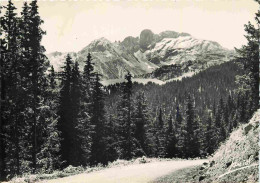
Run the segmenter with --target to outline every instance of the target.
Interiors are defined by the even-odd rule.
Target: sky
[[[58,51],[62,52],[75,51],[79,51],[86,46],[92,41],[101,37],[104,37],[111,41],[122,41],[125,37],[130,36],[138,37],[143,29],[150,29],[155,33],[159,33],[166,30],[172,30],[178,32],[187,32],[196,38],[201,39],[216,41],[226,48],[232,49],[240,46],[246,43],[244,36],[244,25],[249,21],[254,22],[254,17],[259,6],[254,0],[112,0],[41,0],[38,4],[41,18],[45,21],[42,27],[47,33],[43,38],[42,43],[45,47],[47,53]],[[13,2],[20,12],[23,3],[22,0]],[[7,1],[0,0],[3,4]]]

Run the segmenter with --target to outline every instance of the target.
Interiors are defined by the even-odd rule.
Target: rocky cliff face
[[[103,75],[103,80],[112,79],[117,79],[122,78],[128,71],[138,78],[155,78],[163,80],[173,79],[191,72],[197,72],[213,65],[222,63],[230,60],[235,54],[231,51],[223,48],[217,42],[196,39],[187,33],[179,33],[172,31],[165,31],[159,34],[155,34],[150,30],[143,30],[138,37],[127,37],[121,42],[111,42],[105,38],[101,38],[93,41],[79,52],[75,53],[70,53],[73,59],[78,61],[81,69],[82,69],[88,53],[91,53],[95,64],[95,70]],[[55,70],[60,70],[60,68],[64,63],[67,53],[55,52],[47,55],[51,64],[54,65]],[[164,68],[164,73],[160,73],[162,67]]]

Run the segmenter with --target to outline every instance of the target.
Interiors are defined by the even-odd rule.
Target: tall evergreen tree
[[[106,131],[105,124],[105,119],[104,98],[104,93],[102,87],[103,87],[101,83],[100,82],[99,74],[96,74],[96,76],[92,92],[92,101],[90,106],[91,114],[90,112],[91,116],[90,122],[93,127],[92,135],[91,156],[90,158],[91,164],[99,164],[97,163],[107,164],[106,155],[106,136],[105,129]]]
[[[92,92],[92,88],[93,90],[95,76],[93,63],[92,62],[92,58],[90,54],[88,54],[87,59],[85,63],[82,77],[80,87],[81,98],[80,103],[80,109],[79,114],[78,125],[76,126],[78,143],[79,144],[81,148],[79,150],[79,157],[78,157],[80,164],[84,165],[88,165],[89,163],[91,152],[91,147],[92,141],[90,132],[94,130],[91,128],[91,124],[90,120],[91,116],[91,112]]]
[[[66,58],[66,62],[64,68],[63,66],[64,71],[61,74],[61,86],[58,111],[59,118],[58,125],[58,129],[61,133],[61,139],[62,137],[61,144],[61,156],[63,161],[65,161],[64,166],[71,164],[73,160],[71,160],[70,152],[73,145],[72,143],[73,141],[71,131],[73,128],[72,118],[71,111],[72,102],[71,101],[71,89],[72,69],[72,60],[69,54],[68,54]]]
[[[134,146],[133,132],[132,115],[132,76],[129,72],[125,77],[126,81],[123,85],[122,88],[122,92],[118,106],[118,119],[119,127],[118,131],[120,147],[121,149],[120,158],[129,159],[131,159],[134,155],[134,150],[133,152]]]
[[[2,114],[0,117],[0,181],[4,180],[6,176],[5,168],[6,166],[5,160],[6,154],[5,155],[6,146],[5,139],[7,138],[6,135],[5,130],[4,132],[5,121],[3,117],[4,107],[5,97],[6,93],[6,89],[4,83],[5,83],[4,78],[4,74],[6,74],[4,71],[4,63],[6,62],[7,44],[6,40],[3,36],[4,33],[2,28],[1,29],[0,27],[0,43],[1,41],[0,50],[1,57],[0,66],[0,113]],[[1,28],[3,25],[3,20],[4,20],[2,16],[2,6],[0,6],[0,8],[1,20],[0,18]]]
[[[136,156],[141,156],[146,154],[147,148],[148,148],[146,142],[147,144],[147,136],[146,138],[147,133],[146,129],[149,122],[149,110],[147,105],[147,101],[145,97],[144,92],[140,92],[137,94],[134,112],[134,117],[133,115],[135,125],[134,136],[138,143],[138,155]]]
[[[52,66],[48,75],[48,79],[44,97],[44,102],[43,100],[42,105],[40,108],[41,118],[38,120],[42,120],[43,125],[43,128],[41,132],[42,136],[42,141],[40,149],[40,152],[38,152],[37,157],[40,161],[38,162],[39,170],[40,172],[47,173],[52,173],[52,172],[60,167],[60,139],[60,133],[57,128],[58,120],[57,111],[58,93],[56,83],[56,74],[54,70],[53,66]]]
[[[164,125],[162,109],[160,107],[158,117],[157,121],[158,119],[156,126],[157,124],[156,133],[156,139],[157,149],[157,153],[156,153],[158,157],[165,157],[166,153],[166,140],[165,125]]]
[[[181,157],[183,153],[182,154],[183,145],[183,141],[184,143],[182,133],[183,126],[182,124],[183,118],[178,104],[176,108],[175,123],[175,132],[176,142],[176,146],[177,156]]]
[[[28,122],[31,126],[30,131],[31,137],[31,143],[30,141],[31,147],[30,151],[31,153],[31,159],[33,172],[35,172],[37,168],[37,152],[39,152],[40,146],[39,142],[43,139],[40,139],[39,133],[41,133],[41,125],[37,119],[40,117],[40,111],[39,109],[43,94],[44,90],[46,77],[45,73],[47,69],[48,63],[46,58],[47,58],[44,54],[45,50],[41,43],[42,37],[45,33],[40,27],[43,22],[39,15],[37,1],[35,0],[30,3],[29,10],[28,23],[30,30],[28,34],[28,48],[29,54],[26,61],[24,61],[26,65],[27,72],[26,76],[27,84],[27,99],[28,109],[32,111],[28,117]]]
[[[1,88],[2,92],[2,96],[1,97],[4,103],[1,111],[2,125],[2,130],[5,137],[3,143],[6,145],[4,151],[3,155],[7,155],[5,158],[5,171],[12,176],[12,175],[20,173],[21,166],[20,162],[21,158],[21,143],[22,131],[21,129],[23,125],[21,119],[23,115],[21,112],[22,108],[21,102],[23,97],[20,95],[21,89],[22,91],[20,75],[21,64],[22,63],[18,62],[19,58],[19,50],[20,46],[19,41],[19,31],[17,14],[15,12],[16,9],[14,5],[11,1],[8,1],[6,8],[5,15],[1,19],[1,26],[3,29],[3,37],[6,41],[6,48],[4,52],[1,60],[1,64],[3,73],[1,71],[1,80],[2,84]],[[5,138],[9,136],[13,138]]]
[[[246,25],[245,26],[245,30],[247,34],[245,36],[247,40],[247,45],[242,46],[242,48],[236,50],[239,54],[238,59],[240,63],[242,63],[244,70],[246,71],[244,75],[240,77],[238,77],[239,86],[239,91],[245,94],[246,91],[248,91],[247,100],[251,103],[249,111],[251,113],[250,116],[259,108],[259,51],[260,31],[259,26],[260,22],[260,9],[258,9],[258,11],[255,16],[255,20],[258,26],[259,27],[256,27],[250,22]],[[257,0],[258,4],[260,4],[260,2]]]
[[[175,128],[173,128],[173,121],[171,113],[168,119],[168,127],[166,133],[166,157],[171,158],[176,156],[177,152],[176,143]]]
[[[112,162],[116,160],[119,156],[118,154],[119,148],[117,141],[118,143],[117,129],[116,116],[112,114],[108,114],[107,112],[107,118],[105,126],[105,130],[106,144],[106,152],[105,157],[108,162]]]
[[[216,148],[215,135],[216,135],[215,132],[214,127],[212,123],[212,119],[210,115],[209,116],[207,120],[206,131],[206,151],[208,154],[212,154]]]
[[[70,129],[71,136],[73,143],[72,149],[74,150],[70,154],[72,162],[70,163],[74,166],[78,166],[81,165],[81,159],[80,157],[82,152],[81,151],[81,143],[78,138],[78,133],[77,128],[79,124],[80,116],[81,102],[81,77],[80,75],[78,62],[76,61],[72,68],[71,79],[71,89],[70,94],[71,100],[71,104],[70,111],[71,109],[72,127],[74,127]]]
[[[193,101],[190,95],[190,93],[187,97],[186,102],[186,110],[185,133],[186,131],[184,138],[185,153],[186,157],[198,157],[200,152],[199,151],[199,144],[198,137],[196,133],[197,127],[197,122],[195,118],[195,115]]]

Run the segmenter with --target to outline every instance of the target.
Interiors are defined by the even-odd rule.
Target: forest
[[[95,71],[90,52],[85,60],[84,70],[80,71],[78,63],[68,53],[61,72],[55,71],[45,55],[45,49],[41,43],[42,37],[47,33],[41,29],[43,22],[39,14],[39,8],[36,0],[25,2],[19,16],[13,3],[9,0],[6,6],[1,6],[1,64],[0,71],[1,75],[0,84],[1,99],[0,144],[0,180],[4,180],[27,173],[51,173],[56,170],[70,166],[93,166],[99,164],[105,165],[117,159],[124,159],[128,160],[142,156],[166,158],[186,158],[206,157],[212,154],[219,146],[239,124],[247,122],[259,107],[259,44],[260,30],[249,22],[245,27],[247,44],[236,50],[238,56],[233,60],[219,65],[213,66],[189,78],[185,78],[180,81],[172,81],[162,85],[151,83],[145,85],[132,82],[132,76],[129,71],[125,76],[125,82],[120,84],[105,86],[101,84],[101,75]],[[258,26],[259,22],[260,10],[255,17]]]

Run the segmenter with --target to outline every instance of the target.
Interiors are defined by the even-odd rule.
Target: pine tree
[[[160,107],[159,111],[157,124],[156,133],[156,137],[157,151],[156,153],[158,157],[165,157],[166,153],[166,142],[165,127],[163,119],[162,109]]]
[[[258,27],[256,27],[250,22],[246,25],[245,26],[245,30],[247,34],[245,37],[246,37],[247,41],[247,45],[242,46],[242,48],[236,50],[239,54],[238,60],[243,66],[244,71],[245,69],[245,74],[237,79],[238,83],[239,81],[239,87],[240,85],[239,91],[243,93],[244,95],[247,90],[249,92],[247,96],[249,103],[251,103],[250,107],[251,108],[247,110],[251,113],[250,116],[259,108],[259,49],[260,31],[259,26],[260,22],[260,11],[259,8],[257,14],[256,12],[255,20],[258,25]],[[257,2],[260,4],[259,0]]]
[[[185,132],[184,140],[185,152],[186,158],[191,157],[198,157],[200,152],[199,151],[199,144],[198,137],[196,133],[196,131],[198,128],[197,122],[195,118],[195,115],[193,101],[190,95],[188,95],[186,101],[186,115]]]
[[[61,86],[59,102],[58,113],[59,117],[58,124],[58,129],[61,133],[61,139],[62,137],[61,144],[61,157],[63,161],[65,161],[64,165],[63,166],[69,165],[74,161],[70,159],[71,155],[70,157],[71,147],[74,145],[72,143],[73,141],[71,133],[71,129],[73,129],[72,117],[71,112],[71,108],[72,104],[71,99],[71,89],[72,69],[72,60],[69,54],[68,54],[66,58],[66,62],[64,67],[63,68],[64,70],[61,74]]]
[[[95,165],[99,163],[106,164],[107,164],[106,155],[106,145],[105,120],[104,99],[104,93],[102,87],[103,87],[101,83],[100,82],[100,78],[99,74],[96,74],[96,76],[92,92],[92,101],[90,106],[91,114],[90,112],[91,116],[90,122],[93,127],[92,135],[91,156],[90,158],[91,164]]]
[[[4,71],[4,63],[6,62],[7,44],[6,39],[2,37],[4,32],[3,31],[1,27],[0,31],[0,43],[1,41],[0,50],[1,57],[0,66],[0,113],[2,114],[0,117],[0,181],[4,180],[6,176],[6,170],[5,172],[6,164],[5,160],[6,154],[5,155],[6,146],[5,139],[7,138],[4,129],[5,125],[5,121],[3,117],[4,107],[5,98],[6,94],[6,89],[4,83],[4,74],[6,74]],[[1,15],[0,23],[1,21],[1,25],[2,27],[3,21],[3,19]],[[0,14],[2,14],[2,6],[0,6]]]
[[[122,92],[118,106],[118,121],[119,127],[118,132],[120,147],[121,148],[120,153],[120,158],[129,159],[130,159],[135,155],[133,150],[135,149],[134,146],[135,146],[133,136],[132,111],[132,76],[129,72],[125,77],[126,81],[123,85],[122,88]]]
[[[6,8],[5,15],[1,19],[1,25],[3,29],[3,39],[5,37],[6,45],[3,57],[1,60],[1,64],[3,73],[1,71],[1,88],[2,92],[1,97],[4,102],[2,108],[1,112],[2,124],[2,129],[5,137],[3,143],[6,147],[4,150],[3,155],[7,155],[5,158],[5,170],[3,169],[2,171],[11,175],[19,174],[20,172],[21,149],[22,125],[23,127],[22,120],[21,106],[22,96],[20,95],[21,89],[21,85],[20,72],[21,64],[22,63],[18,62],[19,58],[19,31],[17,14],[15,12],[16,9],[11,1],[8,1]],[[6,138],[8,136],[13,138]]]
[[[166,132],[167,133],[166,136],[166,157],[169,158],[175,157],[177,153],[176,144],[175,129],[173,127],[173,121],[171,113],[168,119],[168,128]]]
[[[45,173],[52,173],[52,172],[60,167],[60,141],[61,141],[60,137],[60,133],[57,128],[58,120],[57,111],[58,93],[56,83],[56,74],[54,70],[53,66],[52,66],[49,73],[47,78],[48,78],[46,89],[44,93],[44,99],[45,99],[40,108],[41,117],[40,119],[44,125],[43,124],[42,135],[42,141],[41,145],[40,150],[37,155],[37,157],[40,161],[38,163],[39,169],[38,171]]]
[[[234,101],[231,95],[229,95],[228,98],[226,106],[225,117],[225,122],[226,120],[228,122],[227,127],[227,131],[229,135],[232,131],[233,127],[234,124],[233,123],[233,118],[235,114],[235,106]]]
[[[90,160],[91,147],[92,143],[91,134],[90,134],[92,130],[90,121],[91,115],[91,110],[92,92],[95,77],[94,68],[92,61],[91,55],[89,53],[85,64],[80,87],[81,98],[80,105],[79,117],[78,121],[78,125],[76,126],[78,143],[81,147],[80,149],[79,158],[78,158],[81,165],[88,165]]]
[[[82,165],[81,164],[81,159],[80,161],[81,151],[81,143],[78,138],[77,133],[78,135],[77,127],[79,124],[80,116],[81,102],[81,77],[80,75],[78,62],[76,61],[74,65],[73,66],[71,76],[71,89],[70,93],[71,101],[71,108],[70,106],[71,113],[72,127],[70,130],[72,131],[70,131],[73,144],[72,148],[73,150],[70,155],[71,157],[70,159],[72,160],[71,165],[76,166]]]
[[[28,110],[32,110],[29,116],[28,123],[30,126],[31,141],[30,142],[31,146],[30,151],[31,157],[30,161],[32,162],[32,171],[35,172],[37,168],[37,153],[39,152],[42,140],[40,136],[42,124],[36,119],[40,117],[40,104],[43,99],[44,87],[44,83],[46,83],[46,77],[45,73],[47,69],[47,65],[48,63],[45,55],[44,54],[45,49],[41,44],[42,37],[45,33],[40,27],[43,22],[40,17],[39,14],[37,2],[38,1],[34,0],[30,4],[28,12],[29,15],[26,23],[30,27],[30,31],[26,37],[28,36],[28,42],[27,48],[30,48],[27,50],[29,53],[27,59],[24,61],[26,65],[26,74],[25,76],[27,84],[27,98]]]
[[[147,103],[147,101],[145,97],[144,92],[139,92],[137,95],[136,100],[134,114],[133,118],[134,118],[135,127],[134,134],[135,139],[138,141],[138,149],[137,156],[141,156],[146,154],[147,148],[148,148],[146,142],[147,142],[147,138],[146,136],[147,134],[146,129],[149,122],[149,113]]]
[[[54,92],[55,88],[56,90],[57,85],[56,78],[56,74],[53,66],[52,64],[50,71],[49,76],[48,74],[49,82],[49,86],[52,91],[50,92]]]
[[[164,122],[162,118],[162,110],[160,107],[159,111],[158,122],[158,128],[162,129],[164,126]]]
[[[177,140],[176,145],[176,149],[177,153],[176,151],[177,156],[182,157],[183,151],[182,153],[183,147],[183,142],[184,144],[182,133],[183,126],[182,124],[183,118],[180,111],[179,105],[178,104],[176,108],[175,123],[175,130],[176,142]]]
[[[248,112],[246,108],[247,106],[247,101],[246,97],[248,92],[247,91],[245,95],[241,94],[239,96],[239,105],[237,110],[239,111],[239,123],[247,123],[247,112]]]
[[[222,97],[221,97],[218,104],[216,114],[215,121],[216,133],[217,141],[216,143],[218,144],[223,141],[224,141],[226,137],[225,128],[223,120],[224,120],[224,105],[225,107],[224,102]]]
[[[207,120],[206,133],[206,151],[208,154],[212,154],[216,148],[215,145],[216,147],[215,136],[215,132],[214,127],[212,123],[212,119],[210,115]]]
[[[105,128],[106,146],[106,152],[105,156],[107,161],[109,162],[113,162],[114,161],[119,157],[118,152],[118,140],[117,131],[116,129],[118,128],[116,122],[116,116],[112,114],[108,114],[107,120],[106,121]]]
[[[84,67],[83,80],[83,92],[85,89],[85,99],[84,99],[86,103],[90,103],[91,101],[91,92],[92,86],[94,82],[95,78],[94,65],[92,62],[92,57],[90,53],[89,53],[87,57],[87,59]]]

